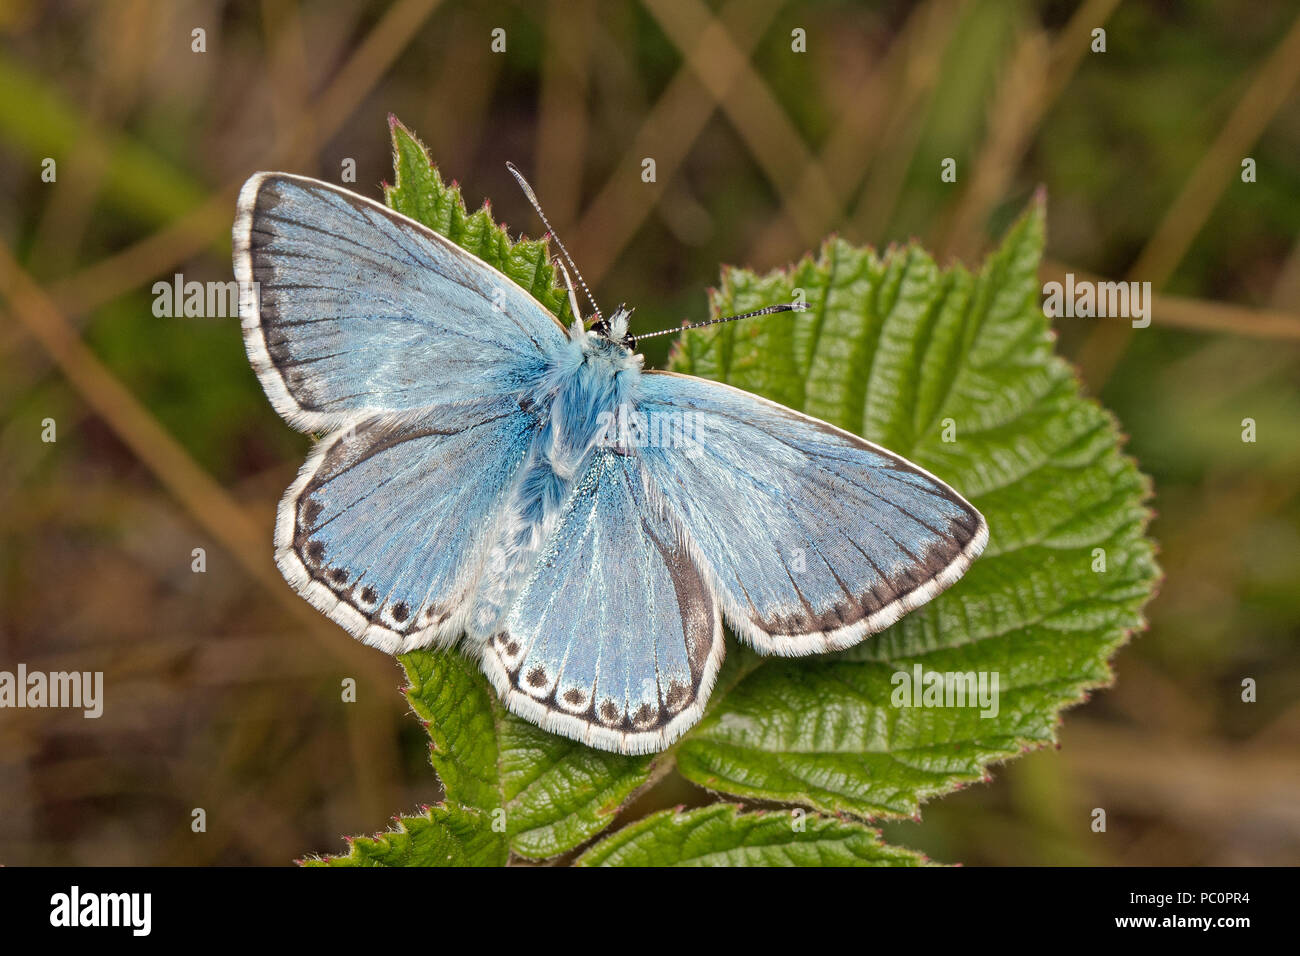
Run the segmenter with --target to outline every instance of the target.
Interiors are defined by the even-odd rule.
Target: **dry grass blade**
[[[1300,316],[1275,309],[1255,309],[1230,303],[1214,302],[1176,296],[1153,294],[1150,306],[1153,320],[1161,326],[1266,339],[1300,341]],[[1073,274],[1076,282],[1085,281],[1096,283],[1111,281],[1081,269],[1052,260],[1044,259],[1038,274],[1044,282],[1053,281],[1063,282],[1066,274]],[[1120,322],[1127,323],[1128,319],[1119,316]]]
[[[1197,165],[1131,268],[1128,278],[1134,281],[1150,281],[1157,290],[1169,279],[1210,216],[1248,151],[1291,95],[1300,79],[1300,18],[1297,18],[1251,81],[1216,138]],[[1098,392],[1114,370],[1130,340],[1132,328],[1112,323],[1098,326],[1087,339],[1077,359],[1086,380]]]
[[[363,806],[372,817],[386,812],[397,765],[393,721],[383,717],[382,694],[393,686],[395,674],[392,664],[341,634],[285,584],[272,562],[269,529],[258,526],[159,424],[150,412],[124,387],[87,347],[45,294],[18,264],[8,247],[0,242],[0,292],[11,312],[43,347],[84,400],[150,470],[203,530],[230,552],[249,575],[283,607],[342,672],[354,676],[367,691],[359,697],[360,704],[347,710],[352,768]]]
[[[6,245],[0,243],[0,288],[10,311],[38,341],[82,397],[210,535],[228,549],[255,580],[308,628],[313,637],[319,640],[323,651],[377,686],[391,685],[394,671],[375,654],[342,638],[335,627],[323,627],[320,615],[286,586],[272,563],[269,529],[259,527],[159,424],[156,419],[90,351],[45,294],[19,265]]]
[[[589,0],[576,3],[551,0],[546,21],[547,53],[542,66],[538,129],[534,166],[539,195],[543,197],[553,222],[571,222],[578,210],[587,143],[588,113],[586,107],[589,73],[588,62],[594,34],[595,5]]]
[[[648,114],[623,160],[586,210],[577,229],[572,230],[576,257],[581,261],[588,283],[594,286],[616,260],[653,209],[661,193],[640,181],[639,168],[642,157],[654,156],[658,180],[665,183],[681,165],[715,109],[716,103],[689,66],[683,65]],[[782,5],[780,0],[732,0],[717,18],[735,50],[747,56]]]
[[[930,0],[916,8],[878,66],[861,83],[851,76],[840,98],[847,106],[827,140],[817,162],[839,197],[851,197],[884,147],[890,142],[888,130],[897,126],[902,102],[909,98],[911,85],[923,73],[914,68],[915,58],[929,51],[943,50],[967,0]],[[800,255],[805,249],[791,234],[794,227],[782,210],[753,242],[745,261],[760,264],[785,262]],[[813,175],[801,177],[793,203],[798,208],[809,201],[809,193],[819,187],[816,168]],[[835,218],[824,223],[821,232],[825,234],[839,225],[844,209],[836,208]]]
[[[795,223],[806,246],[815,246],[822,238],[826,222],[835,220],[841,207],[827,177],[767,85],[733,41],[727,30],[699,0],[645,0],[645,5],[728,116],[782,200],[785,214]]]
[[[228,184],[201,205],[149,237],[72,275],[51,287],[60,312],[79,316],[148,282],[201,251],[229,229],[235,199],[242,180]],[[423,22],[438,7],[442,0],[406,0],[391,7],[309,110],[302,114],[294,126],[281,138],[267,160],[267,166],[293,165],[297,158],[310,154],[339,130],[404,49]]]
[[[867,175],[865,183],[848,220],[855,233],[868,239],[879,236],[887,225],[922,136],[940,78],[944,53],[948,48],[963,8],[954,6],[948,9],[937,7],[925,27],[909,42],[903,80],[880,138],[890,146],[879,152]]]
[[[1089,0],[1080,7],[1049,47],[1041,31],[1031,31],[1021,40],[991,105],[989,132],[974,165],[968,184],[951,215],[942,247],[946,255],[971,260],[977,255],[982,245],[981,231],[993,207],[1005,194],[1041,122],[1069,84],[1090,47],[1092,29],[1104,26],[1121,0]]]

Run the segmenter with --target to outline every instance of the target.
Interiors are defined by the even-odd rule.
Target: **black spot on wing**
[[[323,506],[318,499],[312,497],[308,497],[303,500],[301,508],[300,520],[300,524],[310,528],[314,527],[317,520],[323,512]]]

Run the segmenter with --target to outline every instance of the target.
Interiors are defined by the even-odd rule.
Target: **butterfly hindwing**
[[[639,458],[600,449],[576,485],[501,631],[491,637],[484,649],[483,669],[511,710],[549,730],[604,748],[630,754],[662,749],[698,720],[725,652],[719,610],[674,525],[646,495]]]
[[[515,391],[541,369],[544,356],[564,345],[565,333],[557,321],[528,293],[491,266],[432,231],[378,203],[322,182],[281,173],[258,173],[241,190],[233,235],[235,271],[241,286],[240,310],[245,342],[251,362],[276,410],[301,431],[329,431],[365,415],[411,409]]]
[[[738,634],[764,653],[800,655],[843,649],[888,626],[956,581],[985,546],[988,528],[979,512],[943,482],[902,458],[838,428],[734,388],[690,376],[654,372],[642,376],[642,413],[683,419],[692,440],[677,447],[659,445],[639,449],[649,476],[690,537],[727,619]]]
[[[453,639],[461,633],[472,595],[485,565],[503,505],[535,431],[536,419],[522,412],[514,398],[499,397],[393,415],[371,417],[325,437],[317,446],[281,503],[276,532],[276,561],[288,581],[312,603],[362,641],[394,653]]]

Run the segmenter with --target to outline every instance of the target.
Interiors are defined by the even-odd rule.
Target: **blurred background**
[[[0,710],[0,864],[285,864],[309,852],[342,850],[341,835],[383,830],[392,814],[438,799],[422,730],[403,705],[397,664],[351,640],[287,588],[269,560],[274,507],[309,445],[276,417],[248,366],[235,318],[156,318],[151,287],[160,280],[228,281],[234,195],[251,171],[277,168],[339,181],[344,160],[356,160],[356,190],[377,199],[391,173],[386,116],[392,111],[424,140],[443,171],[516,232],[542,232],[503,163],[523,167],[601,301],[638,305],[636,332],[702,318],[722,261],[766,270],[798,258],[831,232],[876,246],[917,236],[942,259],[977,261],[1042,183],[1048,188],[1048,278],[1083,274],[1151,281],[1158,296],[1149,330],[1108,319],[1057,319],[1060,350],[1079,366],[1083,387],[1115,411],[1156,491],[1154,533],[1166,577],[1143,632],[1115,657],[1116,684],[1064,715],[1059,745],[993,769],[993,781],[927,804],[923,821],[887,823],[887,837],[943,860],[976,864],[1297,864],[1300,856],[1300,19],[1291,0],[1233,2],[937,0],[881,3],[671,0],[213,2],[0,0],[0,669],[104,670],[106,707],[99,721],[68,710]],[[687,783],[669,777],[637,810],[705,799]],[[340,706],[340,681],[356,678],[358,703]],[[1088,829],[1092,807],[1108,809],[1108,833]],[[958,182],[940,182],[943,158],[957,159]],[[1245,677],[1258,681],[1258,702],[1240,701]],[[641,182],[642,158],[656,159],[656,183]],[[207,810],[207,832],[190,831],[195,807]],[[1242,442],[1242,419],[1256,421],[1257,442]],[[1241,181],[1244,157],[1255,159],[1257,182]],[[56,420],[57,442],[41,441],[44,419]],[[194,548],[205,549],[206,572],[193,573]],[[41,178],[46,157],[56,160],[56,182]]]

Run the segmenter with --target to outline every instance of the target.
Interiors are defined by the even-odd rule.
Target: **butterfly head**
[[[623,371],[642,370],[645,357],[635,351],[635,338],[627,333],[627,325],[631,310],[621,305],[607,318],[597,317],[590,327],[586,327],[580,322],[575,322],[571,332],[571,340],[577,348],[575,355],[581,356],[581,363],[594,363],[593,368],[607,368],[616,374]]]
[[[625,304],[621,304],[607,319],[598,316],[588,332],[600,337],[630,353],[635,351],[636,339],[628,334],[629,321],[633,310],[628,308]]]

